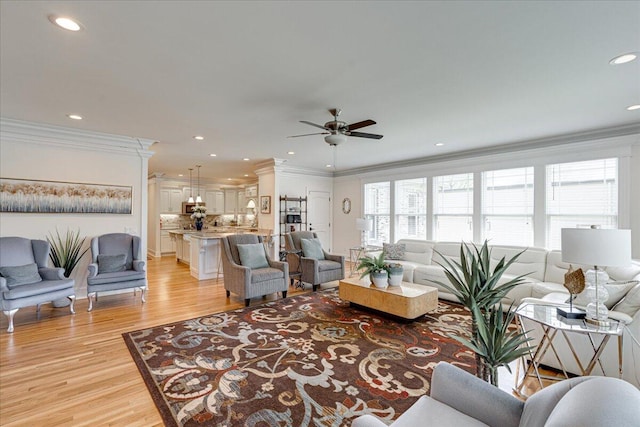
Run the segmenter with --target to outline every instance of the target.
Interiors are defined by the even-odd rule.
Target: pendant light
[[[199,173],[201,165],[196,165],[197,169],[198,167],[197,184],[197,196],[195,202],[198,203],[202,203],[202,200],[199,191],[199,183],[200,181],[199,177],[200,173]]]
[[[194,203],[194,200],[192,194],[192,172],[193,168],[189,168],[190,178],[189,184],[190,194],[187,202],[190,203]]]

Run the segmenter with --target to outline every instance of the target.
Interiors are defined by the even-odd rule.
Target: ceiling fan
[[[358,137],[373,139],[380,139],[384,136],[382,135],[360,132],[355,132],[355,130],[368,126],[376,124],[376,122],[370,119],[350,124],[343,121],[339,121],[338,118],[342,111],[336,107],[328,110],[335,119],[322,125],[307,121],[300,121],[300,122],[325,130],[325,132],[288,136],[291,138],[315,135],[329,135],[324,138],[327,143],[332,146],[338,145],[346,141],[347,136]]]

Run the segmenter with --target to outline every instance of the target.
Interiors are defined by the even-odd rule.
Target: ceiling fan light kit
[[[289,137],[298,137],[314,135],[329,135],[324,138],[325,142],[332,146],[336,146],[345,142],[348,136],[358,137],[370,139],[381,139],[383,135],[359,132],[353,132],[357,129],[376,124],[376,122],[370,119],[350,124],[343,121],[339,121],[338,118],[342,111],[338,108],[329,109],[330,114],[334,117],[333,121],[326,122],[323,126],[309,121],[299,121],[301,122],[324,130],[324,132],[309,134],[295,135]]]

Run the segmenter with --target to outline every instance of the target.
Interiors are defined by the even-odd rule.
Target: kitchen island
[[[245,232],[245,230],[237,230],[237,232],[228,232],[204,230],[203,231],[181,230],[168,231],[172,239],[176,240],[176,261],[190,265],[191,276],[199,280],[213,279],[223,277],[223,271],[221,259],[222,253],[222,244],[221,239],[226,236],[240,233],[245,234],[259,234],[257,231]]]

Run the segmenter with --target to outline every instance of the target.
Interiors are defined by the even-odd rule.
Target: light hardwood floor
[[[8,335],[6,316],[0,322],[0,426],[77,426],[81,425],[144,426],[162,425],[161,419],[123,340],[121,333],[241,307],[244,302],[237,296],[226,297],[222,281],[210,280],[198,281],[190,276],[188,266],[175,263],[175,258],[164,257],[147,261],[149,288],[145,304],[140,303],[140,292],[100,296],[92,312],[86,312],[88,306],[86,298],[76,301],[76,315],[70,315],[68,308],[56,308],[44,304],[38,316],[34,307],[22,308],[15,316],[15,332]],[[511,391],[513,381],[503,377],[501,388]],[[252,305],[275,298],[275,294],[264,299],[258,298],[252,300]],[[289,295],[311,292],[290,288]]]

